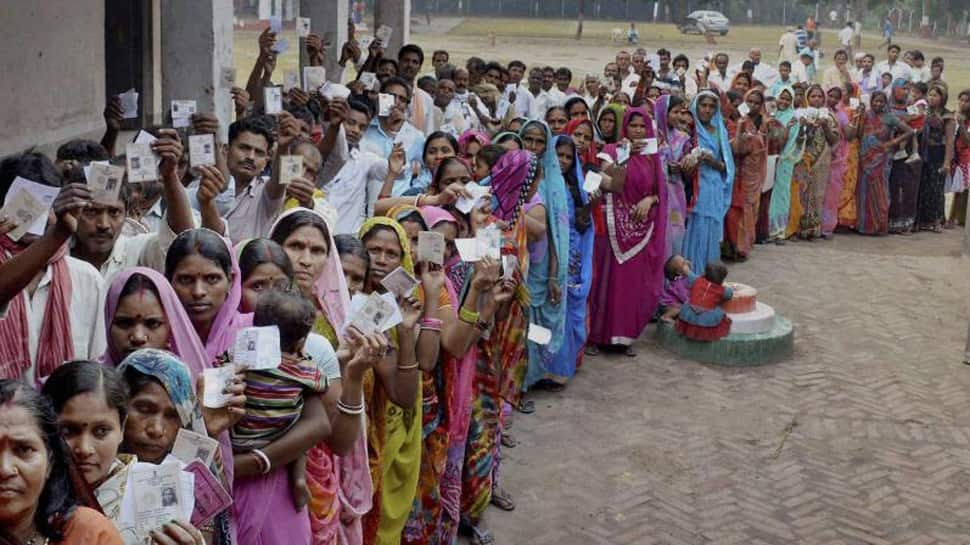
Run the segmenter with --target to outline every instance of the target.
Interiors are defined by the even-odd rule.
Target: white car
[[[706,31],[717,33],[723,36],[728,33],[730,22],[728,18],[718,11],[698,10],[689,14],[679,26],[679,30],[683,33],[695,33],[702,34]]]

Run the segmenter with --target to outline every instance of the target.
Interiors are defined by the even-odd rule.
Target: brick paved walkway
[[[636,360],[620,356],[589,358],[571,386],[561,394],[536,394],[536,415],[517,415],[513,432],[521,445],[505,451],[503,483],[519,503],[512,514],[490,509],[488,517],[498,545],[674,544],[970,544],[970,368],[961,364],[970,288],[965,280],[970,264],[960,257],[961,232],[872,239],[847,234],[832,241],[757,247],[752,261],[731,267],[729,279],[758,286],[763,299],[796,324],[796,354],[792,360],[775,366],[749,369],[720,368],[679,360],[652,343],[650,327],[642,339]]]

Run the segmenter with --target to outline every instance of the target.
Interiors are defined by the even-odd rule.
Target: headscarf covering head
[[[163,275],[152,269],[141,267],[136,267],[123,271],[115,276],[108,290],[105,306],[105,322],[107,345],[103,360],[108,365],[116,366],[124,359],[112,341],[111,329],[124,289],[135,274],[143,277],[153,286],[170,330],[169,349],[185,363],[193,376],[197,376],[210,366],[210,361],[202,344],[185,310],[169,282]]]
[[[327,241],[328,249],[327,259],[323,269],[313,284],[313,295],[319,308],[323,311],[330,323],[337,331],[341,330],[349,305],[350,297],[342,267],[330,226],[323,215],[313,210],[301,207],[288,209],[280,215],[269,230],[269,237],[285,248],[285,240],[277,240],[281,234],[277,232],[281,225],[285,222],[307,220],[302,226],[313,226],[319,229],[324,228],[322,234]]]

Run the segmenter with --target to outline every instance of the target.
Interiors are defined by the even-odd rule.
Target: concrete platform
[[[718,341],[712,342],[702,342],[688,339],[677,333],[673,326],[665,323],[658,323],[656,329],[656,341],[664,348],[683,358],[705,363],[729,366],[757,366],[777,363],[790,357],[794,350],[794,330],[791,320],[776,315],[774,327],[770,331],[752,334],[733,333]]]

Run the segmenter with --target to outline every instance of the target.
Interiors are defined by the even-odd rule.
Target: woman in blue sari
[[[687,230],[682,253],[692,264],[695,273],[702,274],[707,264],[719,260],[724,229],[724,218],[731,202],[735,169],[729,136],[721,114],[719,97],[713,90],[703,90],[693,100],[690,109],[695,121],[695,139],[698,152],[692,154],[696,159],[694,201],[687,224]]]
[[[785,86],[779,92],[776,100],[777,108],[773,119],[782,125],[787,138],[782,147],[776,164],[775,179],[769,204],[768,221],[769,225],[768,232],[769,240],[782,245],[787,237],[786,233],[789,222],[791,203],[791,185],[795,166],[801,159],[802,154],[798,142],[798,135],[801,127],[794,119],[794,90],[789,86]],[[770,133],[770,139],[780,135]]]
[[[537,194],[541,196],[546,212],[546,242],[530,245],[530,263],[527,284],[531,299],[529,312],[530,324],[535,324],[550,330],[552,338],[549,344],[543,345],[528,341],[529,363],[524,387],[526,391],[545,375],[553,358],[559,351],[563,343],[565,327],[566,303],[562,295],[566,285],[568,268],[570,215],[566,188],[551,131],[545,123],[540,121],[530,121],[523,126],[519,134],[526,149],[540,158],[543,176],[540,182]]]
[[[561,391],[576,372],[587,336],[587,302],[592,280],[592,264],[594,235],[589,196],[583,188],[584,174],[576,147],[570,136],[558,136],[555,140],[555,147],[566,186],[567,207],[569,223],[568,263],[566,289],[566,314],[564,336],[560,349],[549,362],[546,377],[535,386],[552,391]]]

